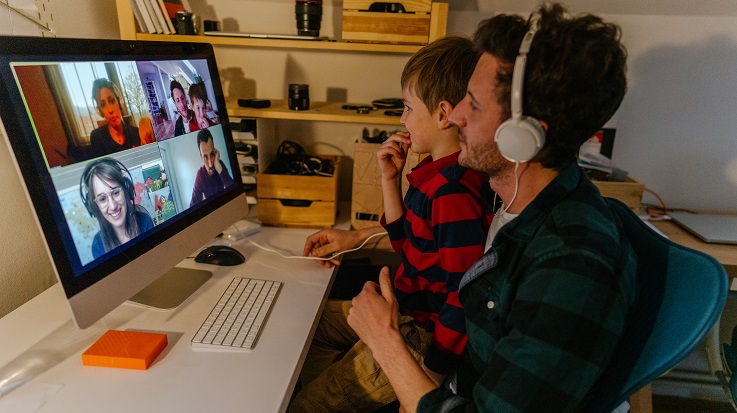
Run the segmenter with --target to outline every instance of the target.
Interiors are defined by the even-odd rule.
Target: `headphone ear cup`
[[[125,192],[126,198],[128,200],[134,201],[135,197],[135,190],[132,183],[131,179],[128,177],[123,177],[123,188]]]
[[[91,217],[95,217],[94,210],[92,204],[94,201],[90,199],[90,196],[88,191],[87,194],[83,201],[84,204],[88,212]]]
[[[509,119],[501,124],[497,129],[495,136],[495,141],[502,156],[512,162],[527,162],[536,156],[545,144],[545,131],[537,120],[533,118],[526,117],[519,120]]]

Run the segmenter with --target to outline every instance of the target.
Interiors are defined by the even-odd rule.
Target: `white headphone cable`
[[[362,244],[355,248],[339,252],[336,253],[329,257],[290,256],[286,256],[275,250],[262,246],[255,242],[250,239],[247,240],[257,247],[266,251],[272,252],[277,254],[283,258],[292,259],[300,259],[319,260],[326,261],[334,259],[339,256],[346,253],[356,251],[360,249],[371,239],[377,236],[383,235],[387,235],[386,231],[373,234],[365,239]]]
[[[514,171],[515,177],[515,189],[512,200],[511,200],[509,204],[505,209],[503,205],[502,208],[502,214],[506,214],[507,210],[511,207],[517,195],[519,187],[519,180],[518,169],[520,162],[516,161],[515,162],[515,167]]]

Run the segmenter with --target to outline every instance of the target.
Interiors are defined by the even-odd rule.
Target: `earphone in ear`
[[[495,141],[501,154],[510,161],[520,163],[529,161],[541,150],[545,143],[545,131],[537,119],[522,115],[522,109],[525,68],[528,53],[537,29],[537,21],[533,21],[529,30],[525,35],[522,41],[513,71],[511,98],[512,117],[501,124],[498,128],[495,135]]]
[[[91,179],[91,175],[100,167],[104,164],[106,167],[120,170],[122,177],[121,184],[125,197],[126,201],[134,199],[135,194],[135,190],[133,185],[132,176],[126,167],[118,160],[111,158],[104,158],[90,162],[85,168],[80,179],[80,196],[82,201],[91,217],[95,217],[95,211],[97,207],[91,193],[88,183]],[[129,208],[129,212],[133,210]]]

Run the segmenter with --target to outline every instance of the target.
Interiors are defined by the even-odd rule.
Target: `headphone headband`
[[[502,123],[497,129],[495,136],[495,141],[500,152],[506,159],[517,163],[526,162],[534,158],[544,145],[545,141],[545,131],[537,120],[523,115],[523,93],[527,56],[538,28],[538,20],[531,20],[529,31],[523,37],[512,73],[511,98],[511,118]]]
[[[511,102],[512,118],[516,120],[521,119],[522,114],[523,91],[525,70],[526,66],[527,56],[533,40],[538,29],[538,23],[535,19],[531,24],[529,31],[523,37],[515,63],[513,71],[512,98]]]

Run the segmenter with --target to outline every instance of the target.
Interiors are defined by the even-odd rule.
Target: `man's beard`
[[[465,149],[459,158],[459,164],[467,168],[485,173],[492,179],[498,179],[509,175],[513,163],[509,161],[499,153],[496,143],[491,140],[478,147],[471,148],[466,141]]]

